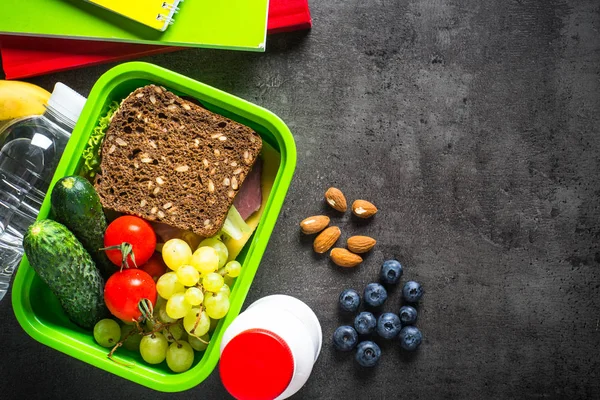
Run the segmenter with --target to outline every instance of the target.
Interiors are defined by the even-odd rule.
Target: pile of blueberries
[[[407,281],[403,287],[402,294],[405,304],[400,308],[399,313],[383,312],[376,318],[371,311],[362,311],[355,316],[354,326],[344,325],[337,328],[333,335],[333,343],[335,348],[341,351],[351,351],[356,348],[355,358],[359,365],[366,367],[372,367],[377,364],[381,356],[381,349],[374,341],[367,339],[371,335],[375,334],[384,339],[391,339],[398,338],[402,348],[407,351],[415,351],[422,342],[422,334],[415,324],[417,320],[417,311],[415,307],[423,295],[422,285],[414,281]],[[363,298],[365,306],[373,310],[379,310],[388,297],[385,287],[380,283],[370,283],[364,288]],[[380,273],[380,281],[386,285],[397,285],[403,273],[402,265],[396,260],[388,260],[383,263]],[[358,292],[352,289],[344,289],[339,297],[339,307],[343,312],[356,313],[361,303],[361,298]]]

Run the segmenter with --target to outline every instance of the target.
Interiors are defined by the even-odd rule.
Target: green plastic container
[[[230,297],[231,305],[227,316],[220,321],[205,352],[198,353],[191,369],[183,373],[177,374],[170,371],[164,362],[156,366],[146,364],[137,353],[118,348],[114,358],[128,366],[107,359],[108,350],[96,344],[90,332],[81,329],[68,320],[55,297],[39,278],[24,257],[15,277],[12,294],[13,308],[18,321],[26,332],[41,343],[114,374],[159,391],[172,392],[187,390],[199,384],[214,370],[219,358],[219,350],[222,333],[239,313],[254,277],[277,219],[294,172],[296,161],[295,143],[289,130],[282,120],[267,110],[231,95],[163,68],[148,63],[132,62],[119,65],[105,73],[94,85],[55,174],[53,184],[61,177],[76,173],[80,165],[80,157],[90,134],[98,121],[112,101],[120,101],[135,89],[150,83],[161,85],[181,96],[188,96],[198,100],[208,109],[251,127],[269,144],[280,153],[281,160],[272,190],[257,229],[237,259],[243,264],[242,272],[233,285]],[[49,193],[43,202],[38,219],[47,219],[50,209]]]

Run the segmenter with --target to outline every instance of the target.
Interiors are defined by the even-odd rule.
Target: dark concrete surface
[[[275,112],[291,127],[298,149],[298,166],[283,209],[245,304],[275,292],[299,297],[313,307],[322,322],[325,344],[311,378],[295,399],[423,399],[600,398],[600,175],[600,3],[596,0],[462,0],[330,0],[311,3],[315,26],[311,33],[271,36],[266,54],[197,50],[189,50],[145,59],[245,98]],[[17,324],[9,301],[0,302],[0,399],[189,399],[227,399],[216,372],[194,390],[176,394],[157,393],[71,358],[32,340]],[[419,352],[409,358],[393,343],[384,343],[381,364],[370,372],[358,369],[350,355],[334,352],[329,337],[338,325],[347,321],[335,310],[338,293],[349,286],[360,290],[376,277],[382,260],[397,257],[405,265],[405,278],[422,281],[426,291],[418,324],[426,337]],[[342,240],[353,234],[368,234],[379,240],[375,249],[356,270],[342,270],[312,253],[311,243],[300,235],[297,222],[324,209],[322,195],[331,184],[343,189],[349,199],[366,198],[379,206],[380,212],[370,223],[358,223],[347,214],[333,219],[342,229]],[[112,64],[31,79],[48,89],[59,80],[87,95],[95,80]],[[398,291],[392,293],[385,310],[396,311],[400,304]]]

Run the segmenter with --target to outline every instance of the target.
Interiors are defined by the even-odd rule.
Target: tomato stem
[[[99,250],[118,250],[122,253],[121,272],[125,268],[130,268],[127,260],[128,255],[131,259],[135,268],[139,268],[138,267],[135,260],[135,256],[133,251],[133,247],[129,242],[124,242],[119,245],[109,246]]]
[[[143,319],[153,319],[153,306],[152,302],[148,299],[144,298],[140,300],[138,304],[138,308],[142,314]]]

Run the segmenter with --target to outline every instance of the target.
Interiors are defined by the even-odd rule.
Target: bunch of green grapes
[[[94,337],[99,344],[105,347],[113,347],[121,340],[123,347],[133,351],[139,351],[143,359],[150,364],[159,364],[166,360],[168,367],[175,372],[184,372],[190,368],[194,360],[194,351],[203,351],[207,348],[211,331],[215,328],[218,321],[226,315],[229,309],[230,283],[240,274],[241,264],[236,261],[227,262],[228,250],[224,243],[216,238],[209,238],[202,241],[194,253],[186,242],[180,239],[172,239],[166,242],[162,249],[163,260],[170,270],[157,279],[156,288],[159,295],[153,311],[153,318],[148,318],[143,326],[121,325],[111,319],[100,320],[94,329]]]
[[[159,364],[166,360],[168,367],[175,372],[184,372],[190,368],[194,359],[194,351],[204,351],[207,347],[210,340],[210,334],[206,333],[200,337],[191,336],[184,331],[181,321],[172,320],[172,322],[162,321],[157,311],[155,320],[148,319],[144,326],[140,326],[124,324],[120,325],[113,319],[103,319],[94,326],[94,337],[97,343],[104,347],[113,348],[109,356],[117,349],[116,344],[121,343],[124,348],[133,351],[139,351],[143,359],[150,364]]]
[[[229,299],[230,288],[225,279],[231,280],[239,275],[242,265],[236,261],[227,262],[228,250],[224,243],[216,238],[209,238],[202,241],[197,249],[193,252],[187,243],[180,239],[172,239],[166,242],[162,249],[163,260],[171,271],[165,273],[157,280],[156,287],[162,304],[157,307],[158,321],[170,325],[165,338],[168,343],[169,333],[175,340],[169,349],[186,333],[189,346],[184,345],[172,351],[171,361],[162,339],[162,347],[155,346],[159,355],[166,351],[165,357],[170,368],[177,373],[185,366],[186,371],[193,361],[193,349],[200,347],[204,350],[205,337],[215,324],[228,313],[230,305]],[[144,341],[157,340],[144,337],[140,347],[141,356],[148,362],[156,361],[161,357],[152,358],[148,361],[144,355]]]

